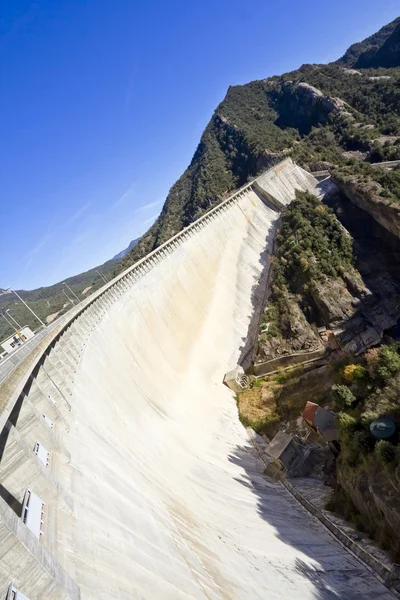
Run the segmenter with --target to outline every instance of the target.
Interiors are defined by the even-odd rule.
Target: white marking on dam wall
[[[296,597],[302,600],[341,598],[352,600],[389,599],[393,596],[277,483],[262,477],[263,468],[239,420],[231,391],[221,383],[225,373],[242,359],[255,311],[261,301],[260,284],[267,276],[278,212],[263,202],[264,193],[252,183],[106,287],[71,317],[69,325],[54,333],[0,387],[0,404],[5,425],[1,436],[0,491],[0,598],[5,596],[10,582],[31,600],[104,600],[115,597],[127,600],[272,600]],[[27,488],[45,503],[40,541],[28,530],[18,515]],[[48,451],[49,463],[45,466],[34,450],[38,441]],[[280,174],[298,169],[290,160]],[[295,190],[287,184],[287,199]],[[44,422],[43,414],[53,423],[51,428]],[[266,192],[274,198],[271,185]]]

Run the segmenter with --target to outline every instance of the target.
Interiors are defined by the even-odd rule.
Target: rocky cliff
[[[383,193],[384,189],[380,184],[374,181],[368,181],[359,177],[355,174],[347,178],[333,174],[332,179],[344,196],[348,197],[355,205],[368,213],[381,225],[395,236],[400,239],[400,205],[384,197]]]
[[[369,272],[361,274],[357,268],[360,259],[353,253],[353,238],[332,212],[314,198],[300,193],[297,199],[283,211],[275,246],[275,254],[270,277],[271,292],[266,301],[258,343],[257,363],[286,355],[311,352],[325,347],[327,351],[338,350],[348,353],[358,354],[379,343],[386,331],[395,325],[400,315],[400,292],[395,285],[390,290],[391,277],[377,281],[384,273],[381,266],[372,276]],[[384,302],[377,291],[385,290],[387,298]],[[335,206],[336,200],[331,197],[330,202]]]

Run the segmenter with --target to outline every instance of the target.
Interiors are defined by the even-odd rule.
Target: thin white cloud
[[[89,209],[92,204],[91,202],[88,202],[81,207],[66,221],[62,224],[62,227],[69,226],[77,220]]]
[[[145,226],[153,222],[158,217],[158,213],[156,213],[144,221],[142,222],[142,226]]]
[[[134,193],[136,186],[136,182],[133,182],[129,187],[114,203],[111,207],[113,209],[119,206],[120,205],[128,198]]]
[[[52,239],[53,233],[47,232],[40,238],[37,242],[29,251],[25,256],[23,260],[24,261],[20,273],[20,277],[23,277],[27,270],[33,262],[35,258],[43,247]]]
[[[137,208],[135,212],[139,212],[144,211],[159,205],[161,204],[163,200],[161,199],[144,205]]]
[[[67,220],[55,227],[52,226],[36,243],[27,253],[24,258],[24,263],[21,270],[20,277],[23,277],[27,270],[34,261],[35,258],[39,253],[57,234],[62,228],[71,226],[76,221],[90,208],[92,202],[88,202],[82,206]]]

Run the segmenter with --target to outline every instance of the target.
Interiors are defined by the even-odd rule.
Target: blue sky
[[[156,1],[120,0],[0,0],[0,218],[2,223],[0,241],[0,285],[26,289],[51,284],[96,265],[112,257],[151,225],[161,208],[170,187],[188,165],[203,130],[218,103],[222,100],[229,86],[285,72],[308,62],[327,62],[338,58],[351,43],[366,37],[399,14],[398,1],[352,0],[331,2],[288,0],[203,0],[196,2],[185,0]]]

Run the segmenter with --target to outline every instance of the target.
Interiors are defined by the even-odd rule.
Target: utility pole
[[[67,284],[66,282],[63,282],[62,285],[65,285],[70,292],[76,299],[78,302],[79,304],[80,300],[78,297],[73,291]]]
[[[66,290],[62,290],[64,294],[68,300],[72,305],[74,305],[74,301],[70,298],[69,297],[65,291]]]
[[[9,311],[11,310],[7,308],[5,312],[16,325],[18,329],[22,329],[22,328],[16,320],[11,314]]]
[[[33,315],[40,323],[43,327],[46,327],[45,323],[41,320],[38,316],[28,305],[19,295],[16,291],[9,287],[0,294],[1,296],[10,292],[14,293],[17,297]]]
[[[97,270],[96,271],[103,280],[105,283],[109,283],[108,282],[107,278],[103,275],[101,271]]]
[[[18,329],[8,320],[3,312],[0,313],[1,314],[8,324],[9,325],[12,327],[23,343],[26,341]]]

